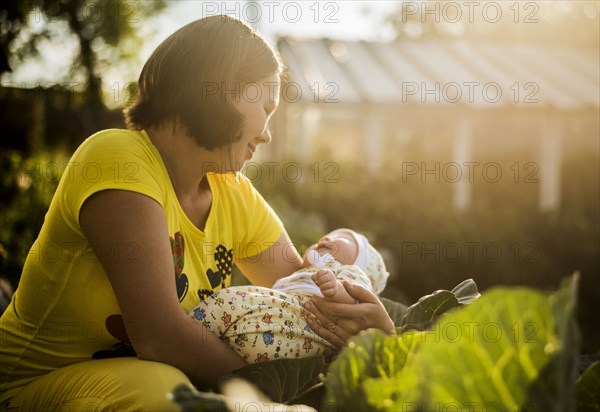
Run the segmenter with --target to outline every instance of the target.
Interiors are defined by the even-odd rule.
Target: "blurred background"
[[[262,149],[244,171],[280,215],[301,252],[330,228],[349,227],[364,233],[384,254],[391,276],[383,295],[408,304],[437,289],[450,289],[466,278],[473,278],[482,291],[497,285],[526,286],[553,291],[562,279],[579,270],[581,277],[579,316],[583,354],[600,351],[599,313],[600,289],[600,102],[599,1],[302,1],[72,1],[64,0],[30,1],[4,0],[0,8],[0,200],[0,271],[16,288],[24,261],[36,237],[61,173],[72,152],[87,136],[103,128],[124,127],[121,109],[136,98],[136,78],[153,49],[172,32],[194,19],[216,14],[230,14],[251,24],[278,50],[287,68],[279,109],[272,120],[273,143]]]

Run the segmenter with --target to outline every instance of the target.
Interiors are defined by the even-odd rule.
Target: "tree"
[[[112,59],[126,59],[132,56],[129,52],[118,47],[122,40],[129,39],[139,43],[139,38],[134,27],[148,17],[162,10],[166,4],[165,0],[138,1],[118,0],[40,0],[36,1],[4,0],[0,6],[0,74],[11,70],[13,66],[29,58],[38,54],[38,45],[42,39],[48,39],[56,35],[56,23],[66,23],[68,34],[76,37],[79,48],[77,57],[72,63],[71,74],[81,74],[85,79],[87,96],[93,101],[101,103],[101,75],[98,68],[103,58],[99,56],[99,51],[110,49]],[[31,30],[31,24],[44,22],[41,30]]]

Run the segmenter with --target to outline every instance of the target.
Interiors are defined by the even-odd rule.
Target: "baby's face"
[[[321,255],[328,253],[334,257],[339,262],[344,265],[350,265],[354,263],[358,255],[358,244],[352,235],[345,231],[338,232],[334,231],[322,237],[317,243],[309,247],[306,252],[312,249],[316,249],[319,253]]]

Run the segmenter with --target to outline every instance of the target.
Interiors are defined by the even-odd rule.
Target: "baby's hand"
[[[329,269],[321,269],[312,276],[312,279],[319,288],[321,292],[325,298],[330,298],[336,295],[338,287],[338,282],[334,273]]]

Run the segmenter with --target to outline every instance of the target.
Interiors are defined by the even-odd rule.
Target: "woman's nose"
[[[267,127],[263,133],[258,139],[258,142],[261,143],[268,144],[271,142],[272,138],[271,133],[268,127]]]

